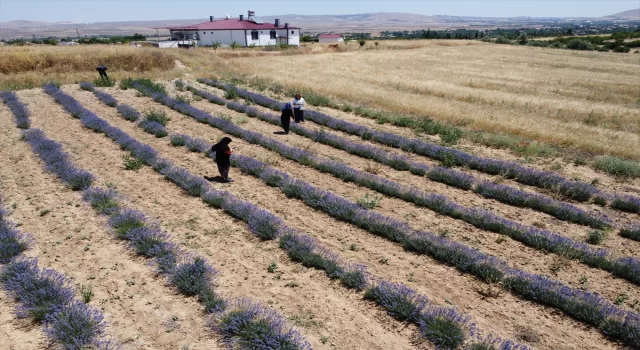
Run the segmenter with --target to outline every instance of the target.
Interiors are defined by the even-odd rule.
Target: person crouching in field
[[[281,124],[284,130],[285,134],[289,133],[290,124],[290,120],[294,118],[294,116],[291,103],[287,102],[285,104],[282,109],[281,120]]]
[[[296,94],[293,101],[294,114],[295,120],[293,120],[297,123],[306,121],[304,119],[304,117],[305,101],[300,94]]]
[[[221,141],[212,146],[211,152],[215,152],[215,160],[217,167],[224,182],[234,182],[229,176],[230,162],[230,157],[232,153],[232,149],[228,146],[232,141],[232,139],[228,137],[224,137]]]

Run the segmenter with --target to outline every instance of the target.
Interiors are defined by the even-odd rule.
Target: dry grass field
[[[453,146],[443,144],[437,135],[426,135],[334,108],[309,106],[306,123],[296,124],[289,135],[282,134],[269,98],[286,101],[284,94],[245,86],[246,91],[201,78],[215,77],[265,83],[312,91],[358,105],[421,116],[470,128],[523,136],[590,152],[636,159],[640,126],[638,55],[572,52],[453,41],[417,41],[342,45],[337,52],[315,43],[298,51],[222,50],[161,51],[127,47],[95,48],[13,48],[0,52],[1,86],[35,86],[0,95],[0,206],[0,259],[8,254],[8,238],[15,230],[32,234],[33,240],[21,255],[39,259],[39,265],[65,274],[76,299],[85,298],[80,286],[91,286],[94,294],[84,302],[105,316],[104,336],[128,349],[223,349],[232,340],[255,341],[256,330],[241,333],[224,325],[234,314],[234,301],[250,298],[284,325],[251,316],[248,323],[260,321],[264,337],[276,342],[272,332],[283,331],[275,348],[284,348],[290,326],[315,349],[623,349],[640,347],[640,179],[621,180],[581,164],[541,158],[524,163],[518,154],[464,140]],[[50,334],[55,321],[42,328],[30,318],[19,318],[14,310],[26,302],[7,281],[7,263],[0,262],[0,340],[9,349],[42,349],[57,339]],[[175,267],[155,250],[142,252],[137,227],[118,237],[116,220],[126,207],[145,213],[146,225],[176,258]],[[206,151],[224,136],[232,137],[232,184],[209,178],[218,172]],[[95,78],[94,61],[105,60],[114,79],[151,77],[106,88],[75,83]],[[94,175],[89,187],[72,188],[71,166]],[[196,256],[217,271],[193,269],[187,280],[177,278]],[[36,141],[39,129],[69,157],[49,154],[58,148],[49,143]],[[443,153],[477,159],[477,163],[453,164]],[[480,166],[493,160],[509,161],[498,165],[506,171],[493,172]],[[211,309],[211,294],[227,298],[227,305]],[[98,187],[108,194],[99,201],[89,195]],[[410,148],[384,141],[392,138],[417,146]],[[34,87],[48,80],[60,81],[61,86]],[[552,187],[530,179],[558,180]],[[307,349],[301,341],[286,349]],[[119,210],[102,210],[116,202]],[[489,334],[505,341],[487,341]],[[15,224],[3,229],[3,219]],[[197,292],[184,291],[187,283]]]

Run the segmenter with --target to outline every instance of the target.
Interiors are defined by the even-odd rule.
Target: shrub
[[[56,309],[55,312],[47,316],[46,321],[46,332],[48,336],[64,346],[65,349],[82,349],[95,346],[99,337],[103,335],[105,327],[105,323],[102,315],[99,310],[94,309],[81,302],[75,302]]]
[[[1,214],[0,216],[0,264],[7,264],[12,259],[28,249],[33,239],[31,236],[22,233],[13,228],[11,224],[3,219]]]
[[[174,85],[178,91],[184,91],[185,89],[185,83],[182,79],[178,79],[174,81]]]
[[[634,213],[640,213],[640,198],[629,195],[615,195],[610,203],[611,207],[621,210]]]
[[[29,119],[30,113],[27,107],[21,102],[18,99],[14,92],[10,91],[0,91],[0,97],[3,101],[9,108],[14,116],[16,123],[17,127],[23,129],[30,129],[30,121]]]
[[[365,299],[374,301],[383,308],[393,317],[401,321],[410,321],[414,322],[418,321],[421,314],[425,308],[429,304],[429,300],[406,286],[385,281],[381,281],[374,285],[367,288],[364,295]]]
[[[132,107],[128,105],[122,104],[117,105],[117,110],[122,117],[126,120],[131,121],[137,121],[140,117],[140,115],[138,111]]]
[[[178,265],[172,272],[170,278],[172,284],[177,287],[180,292],[188,296],[197,295],[203,291],[209,289],[217,273],[212,267],[208,265],[204,259],[196,256],[192,261],[185,262]]]
[[[111,107],[116,107],[117,105],[117,101],[114,97],[107,93],[102,92],[97,90],[93,90],[94,95],[102,102],[107,105]]]
[[[594,50],[594,47],[592,43],[588,41],[580,39],[572,39],[567,42],[566,45],[567,48],[573,50]]]
[[[640,224],[631,224],[621,228],[620,233],[621,236],[633,239],[639,241],[640,241]]]
[[[216,293],[210,288],[202,289],[198,295],[198,299],[200,303],[204,305],[205,312],[210,313],[218,313],[224,311],[227,305],[227,301]]]
[[[152,110],[145,113],[144,116],[147,120],[156,122],[164,126],[166,126],[168,121],[170,120],[170,119],[163,110]]]
[[[194,152],[199,152],[201,153],[211,149],[212,145],[205,140],[197,138],[195,138],[187,137],[185,143],[186,146],[189,151]]]
[[[176,101],[180,103],[187,104],[188,104],[192,101],[186,96],[182,95],[176,95],[175,98]]]
[[[267,309],[252,301],[247,299],[239,299],[230,304],[225,312],[218,315],[213,320],[212,327],[222,335],[224,341],[229,347],[238,346],[247,349],[252,349],[265,348],[268,343],[268,348],[274,349],[291,350],[311,350],[310,344],[304,340],[298,331],[287,326],[283,318],[273,310]]]
[[[510,340],[505,340],[490,334],[485,337],[479,337],[468,344],[463,350],[531,350],[531,348],[525,345],[514,342]]]
[[[20,303],[17,313],[21,317],[33,317],[36,321],[40,322],[44,321],[47,315],[53,313],[59,307],[68,304],[73,300],[74,294],[66,277],[58,273],[53,270],[47,269],[42,270],[38,268],[36,260],[19,259],[12,261],[2,269],[0,276],[4,289],[10,292]]]
[[[119,197],[116,191],[109,189],[105,189],[92,187],[84,191],[83,195],[83,199],[91,204],[92,207],[102,214],[110,215],[114,213],[119,209],[119,205],[118,201]]]
[[[137,125],[141,128],[146,132],[154,135],[155,137],[160,138],[164,137],[168,135],[168,131],[166,129],[161,123],[147,119],[146,119],[142,121]]]
[[[358,291],[362,291],[366,287],[367,283],[367,274],[366,276],[365,266],[359,265],[352,265],[347,267],[344,272],[340,278],[342,285],[350,289],[354,289]]]
[[[434,344],[437,349],[458,349],[465,342],[468,333],[474,334],[475,324],[470,324],[470,317],[461,315],[454,308],[434,307],[427,310],[419,316],[418,324],[421,332],[424,336]]]
[[[145,165],[144,161],[136,157],[129,155],[124,155],[123,157],[123,161],[124,169],[127,170],[132,170],[136,171],[140,169]]]
[[[112,87],[116,85],[116,81],[115,80],[100,78],[93,80],[93,84],[98,87]]]
[[[170,142],[172,146],[182,146],[186,145],[187,139],[190,138],[186,135],[182,134],[175,134],[170,136]]]
[[[596,245],[602,243],[606,237],[607,235],[605,231],[599,230],[591,230],[588,234],[586,240],[587,243]]]
[[[109,226],[113,229],[117,237],[123,239],[127,238],[129,231],[133,229],[138,228],[145,226],[146,220],[147,220],[143,213],[130,209],[126,209],[111,217],[108,222]]]
[[[600,156],[595,158],[595,169],[600,170],[612,175],[621,177],[630,178],[640,178],[640,163],[633,161],[627,160],[612,156]]]
[[[362,197],[357,200],[357,204],[362,207],[366,209],[372,209],[378,206],[380,199],[381,201],[381,196],[371,196],[370,197],[368,193]]]
[[[495,43],[498,44],[511,44],[511,41],[508,39],[502,36],[500,36],[496,39]]]
[[[466,173],[453,170],[441,167],[436,167],[427,172],[427,177],[432,180],[435,181],[466,190],[470,190],[474,184],[475,180],[472,176],[467,175]]]

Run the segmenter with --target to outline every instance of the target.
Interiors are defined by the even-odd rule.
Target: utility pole
[[[158,28],[156,28],[157,34],[157,41],[159,42],[160,41],[159,38],[159,32]]]
[[[79,42],[81,40],[79,32],[77,28],[76,27],[76,31],[78,38]]]

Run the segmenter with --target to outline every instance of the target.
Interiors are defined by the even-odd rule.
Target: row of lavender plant
[[[635,213],[640,213],[640,197],[629,195],[615,195],[604,193],[592,185],[578,181],[571,181],[556,173],[526,167],[514,162],[498,160],[477,156],[461,151],[441,146],[416,139],[412,139],[391,133],[378,131],[365,126],[338,119],[321,112],[308,109],[305,113],[305,118],[333,129],[359,136],[365,140],[369,140],[441,161],[448,164],[463,166],[493,175],[499,175],[512,179],[523,184],[551,190],[571,199],[583,202],[593,200],[595,204],[604,205],[609,204],[612,208]],[[211,79],[198,79],[198,82],[226,90],[233,90],[239,96],[260,105],[276,110],[281,110],[283,103],[260,94],[255,93]]]
[[[201,110],[160,93],[151,92],[142,87],[138,88],[144,94],[150,95],[153,99],[197,120],[210,125],[230,134],[241,138],[250,143],[257,144],[280,154],[284,157],[298,162],[303,165],[311,166],[320,171],[329,173],[347,182],[353,182],[389,196],[398,198],[469,223],[480,228],[508,236],[530,246],[581,261],[587,265],[603,269],[635,283],[640,283],[640,260],[632,257],[617,257],[604,248],[594,248],[585,243],[575,241],[552,232],[534,227],[529,227],[496,215],[482,209],[464,207],[453,202],[445,196],[427,193],[416,188],[406,187],[376,175],[354,169],[340,162],[320,158],[308,151],[292,147],[256,132],[244,129],[225,119],[215,117]]]
[[[291,126],[291,131],[320,143],[328,145],[367,159],[371,159],[401,171],[410,171],[413,175],[426,176],[435,181],[466,190],[471,190],[485,197],[495,199],[504,203],[521,207],[528,207],[554,216],[559,219],[593,227],[599,229],[611,227],[611,222],[607,217],[600,214],[588,212],[568,203],[555,200],[547,196],[522,191],[509,186],[486,181],[479,181],[474,177],[459,171],[438,167],[431,168],[424,164],[413,162],[405,156],[390,153],[382,148],[350,141],[337,135],[330,134],[322,130],[316,130],[296,124]],[[222,104],[229,108],[275,125],[281,125],[279,116],[264,112],[244,104],[226,100],[206,91],[197,89],[192,86],[186,88],[193,93],[217,104]]]
[[[124,104],[120,105],[116,99],[111,95],[105,92],[98,90],[92,83],[86,82],[82,82],[78,85],[84,90],[92,92],[99,100],[108,106],[116,108],[119,113],[125,120],[132,121],[136,121],[140,118],[140,114],[130,106]],[[140,121],[136,124],[146,132],[160,138],[167,136],[168,134],[165,126],[157,121],[146,118]]]
[[[106,323],[101,312],[75,299],[75,294],[68,277],[51,269],[43,269],[38,266],[37,259],[29,258],[22,255],[33,242],[34,238],[17,230],[16,226],[5,217],[7,213],[3,208],[0,200],[0,264],[5,264],[0,269],[0,287],[4,290],[19,303],[16,313],[19,318],[32,317],[36,322],[43,323],[46,334],[52,342],[61,346],[65,349],[76,350],[84,349],[88,346],[100,349],[118,349],[117,345],[104,337]]]
[[[365,298],[374,301],[391,315],[404,321],[406,318],[399,317],[403,309],[412,305],[419,315],[411,320],[418,324],[423,335],[440,349],[456,349],[468,339],[475,336],[465,349],[503,349],[526,350],[528,347],[509,340],[504,340],[491,335],[484,337],[475,333],[475,326],[467,316],[462,315],[452,308],[445,308],[425,303],[416,304],[414,300],[429,300],[413,290],[401,284],[392,283],[376,278],[374,283],[368,283],[369,275],[363,265],[343,264],[337,254],[320,245],[311,237],[285,225],[281,219],[253,204],[239,199],[227,192],[213,189],[201,177],[192,175],[185,169],[172,165],[162,158],[153,168],[192,195],[198,196],[207,204],[222,209],[229,214],[246,222],[251,232],[260,238],[266,240],[278,239],[280,247],[286,251],[292,260],[300,262],[305,266],[322,270],[332,279],[339,279],[344,287],[360,291],[366,288]],[[175,133],[172,137],[172,145],[188,145],[190,141],[200,147],[188,147],[191,151],[208,152],[209,145],[202,145],[206,141]]]
[[[238,344],[245,349],[258,347],[262,344],[268,344],[274,348],[301,349],[311,349],[309,344],[298,331],[288,326],[282,317],[274,311],[248,299],[226,300],[214,291],[214,281],[218,272],[202,258],[180,250],[176,245],[170,242],[168,234],[149,221],[143,213],[121,207],[118,194],[114,190],[91,187],[85,190],[82,197],[99,212],[110,216],[108,223],[117,237],[128,241],[137,254],[153,259],[160,273],[166,275],[171,284],[181,293],[188,296],[197,296],[199,302],[204,306],[207,313],[212,314],[212,328],[219,332],[228,345]],[[53,85],[46,85],[45,90],[71,114],[78,117],[85,127],[104,134],[111,138],[122,148],[129,151],[134,155],[175,181],[180,181],[181,171],[172,167],[169,161],[158,157],[157,152],[149,146],[141,143],[121,130],[111,126],[104,120],[80,105],[75,99],[65,94]],[[29,140],[45,135],[39,130],[29,130],[25,139]],[[47,143],[54,142],[50,140],[42,140]],[[49,159],[43,158],[46,164]]]
[[[30,121],[29,119],[30,113],[27,107],[19,101],[17,97],[14,92],[10,91],[0,91],[0,98],[9,108],[12,112],[14,116],[16,123],[17,127],[23,129],[28,129],[30,126]]]
[[[527,273],[518,269],[510,268],[501,260],[464,245],[431,233],[411,230],[407,225],[377,213],[367,211],[355,224],[373,233],[402,244],[406,249],[428,255],[454,266],[464,272],[471,273],[485,281],[493,283],[502,282],[509,290],[522,297],[555,307],[579,320],[599,327],[603,333],[626,343],[640,346],[640,315],[622,310],[597,294],[573,288],[543,276]],[[308,193],[310,202],[334,216],[348,220],[349,214],[362,210],[359,206],[329,192],[323,191],[296,179],[292,182],[285,182],[291,187],[280,187],[284,192],[293,195],[297,192],[301,194]],[[229,128],[227,132],[237,135],[232,128],[238,128],[231,123],[223,119],[216,118],[189,105],[175,101],[165,95],[139,88],[145,94],[151,95],[154,100],[166,103],[171,107],[193,117],[199,121],[214,126],[222,124]],[[280,175],[270,176],[279,172],[256,160],[244,157],[248,161],[244,164],[258,164],[258,168],[269,169],[261,173],[266,183],[271,184],[281,183]],[[244,140],[264,138],[259,134],[247,132],[251,136]]]

